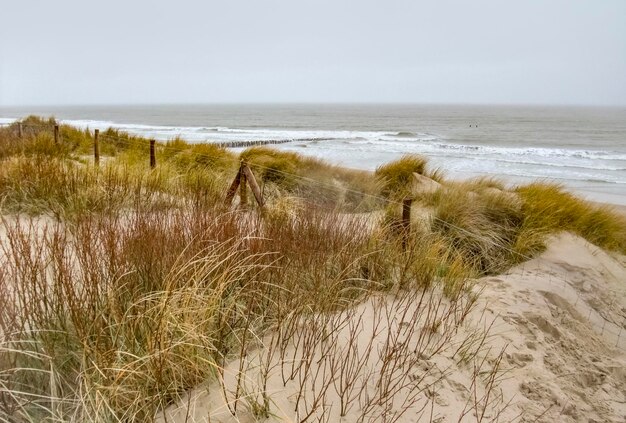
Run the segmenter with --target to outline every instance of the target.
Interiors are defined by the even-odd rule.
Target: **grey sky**
[[[68,0],[2,0],[0,32],[0,105],[144,103],[299,102],[532,103],[626,105],[626,0],[435,0],[431,1],[365,0],[250,0],[194,1],[114,0],[104,1]]]

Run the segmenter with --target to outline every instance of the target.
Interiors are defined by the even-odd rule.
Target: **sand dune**
[[[466,303],[452,303],[434,289],[424,295],[374,297],[353,309],[330,318],[304,321],[297,339],[294,331],[282,350],[271,346],[281,344],[276,334],[241,360],[234,360],[226,366],[222,383],[212,382],[194,389],[158,416],[158,421],[183,422],[299,421],[310,412],[313,421],[387,421],[412,422],[416,421],[622,422],[626,419],[626,257],[609,254],[573,235],[562,234],[553,238],[542,255],[501,275],[476,281],[477,300],[467,315]],[[336,333],[314,346],[315,352],[306,357],[301,339],[327,333],[330,324]],[[385,377],[403,384],[391,400],[380,393]],[[346,388],[346,365],[352,377],[353,385]],[[385,360],[397,367],[390,370],[380,363]],[[292,363],[303,363],[303,367],[294,373]],[[263,405],[269,406],[269,418],[262,414]],[[385,354],[396,357],[389,362]],[[267,380],[261,377],[267,371]]]

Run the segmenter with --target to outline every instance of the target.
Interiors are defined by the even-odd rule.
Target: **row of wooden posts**
[[[224,148],[229,148],[244,147],[265,145],[272,144],[280,144],[290,142],[290,140],[263,140],[259,141],[239,141],[216,143],[217,146]],[[94,161],[97,166],[100,160],[99,149],[99,129],[94,129]],[[155,139],[149,140],[150,146],[150,168],[156,168]],[[54,140],[55,144],[59,144],[60,137],[59,124],[54,124]],[[22,122],[18,122],[18,134],[21,139],[23,136],[23,129]]]
[[[55,144],[58,144],[60,139],[60,135],[59,126],[60,125],[56,124],[54,126],[54,140]],[[18,122],[18,134],[19,138],[23,138],[23,127],[22,122]]]
[[[247,203],[247,186],[249,185],[252,192],[259,207],[263,208],[265,204],[262,192],[250,167],[245,161],[241,161],[239,169],[234,179],[225,196],[225,205],[231,206],[238,189],[240,197],[240,205],[244,207]],[[402,231],[405,235],[402,242],[403,248],[406,248],[407,236],[410,230],[411,210],[413,200],[410,198],[405,198],[402,203],[402,212],[401,227]],[[99,129],[94,129],[94,164],[98,166],[100,161],[99,146]],[[153,170],[156,166],[155,139],[149,140],[149,148],[150,166]],[[59,144],[59,124],[54,125],[54,140],[55,144]],[[20,138],[23,136],[22,122],[18,122],[18,131]]]
[[[94,129],[94,142],[93,147],[94,161],[95,165],[99,165],[100,160],[99,141],[99,129]],[[156,168],[155,140],[154,139],[150,139],[150,168]],[[55,123],[53,132],[54,136],[54,143],[58,145],[60,140],[60,134],[59,125]],[[23,127],[22,122],[18,122],[18,134],[19,138],[23,138]]]
[[[59,129],[59,125],[55,123],[54,128],[54,140],[55,144],[58,144],[60,137]],[[19,138],[23,138],[23,127],[22,122],[18,122],[18,134]]]
[[[231,205],[238,188],[240,193],[240,204],[245,205],[247,202],[247,195],[246,186],[249,185],[259,206],[263,208],[264,204],[263,196],[255,177],[252,171],[246,162],[242,161],[237,174],[226,195],[226,204]],[[94,158],[94,163],[97,167],[100,161],[99,140],[99,129],[94,129],[94,136],[93,150]],[[156,143],[154,139],[149,139],[149,150],[150,166],[153,170],[156,166],[156,150],[155,145]],[[54,124],[54,141],[57,145],[60,139],[59,124]],[[21,122],[18,122],[18,134],[21,139],[23,136],[23,127]]]
[[[94,142],[93,147],[94,161],[95,165],[99,165],[100,160],[99,143],[99,129],[94,129]],[[153,139],[149,139],[149,147],[150,167],[155,169],[156,165],[156,146],[155,148],[156,141]],[[55,123],[53,132],[54,134],[54,143],[59,145],[60,138],[60,134],[59,125]],[[18,122],[18,135],[21,139],[23,136],[23,127],[22,122]],[[261,143],[270,143],[274,141],[261,141]],[[242,145],[247,142],[238,142]],[[249,173],[251,169],[247,168]]]

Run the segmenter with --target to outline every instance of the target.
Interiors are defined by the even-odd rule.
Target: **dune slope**
[[[327,319],[305,321],[299,339],[315,333],[314,327],[336,328],[336,335],[319,344],[308,360],[294,333],[283,350],[270,346],[279,343],[276,336],[264,340],[263,347],[226,365],[221,381],[201,386],[184,395],[180,402],[159,414],[158,420],[176,422],[299,421],[311,413],[311,421],[422,421],[623,422],[626,416],[626,257],[609,254],[573,235],[565,233],[551,239],[544,254],[498,276],[479,279],[473,289],[480,292],[473,307],[448,301],[434,290],[425,295],[386,295],[373,298],[351,310]],[[380,395],[381,382],[386,376],[402,382],[393,399]],[[346,389],[346,377],[341,375],[341,363],[353,363],[353,385]],[[293,362],[306,364],[291,380],[285,375]],[[405,351],[390,362],[383,357],[390,351]],[[383,362],[397,365],[394,371],[383,370]],[[453,336],[444,328],[459,324]],[[390,334],[399,334],[390,342]]]

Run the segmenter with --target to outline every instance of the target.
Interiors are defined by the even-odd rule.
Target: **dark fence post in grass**
[[[402,246],[403,250],[406,250],[410,231],[411,212],[411,208],[413,200],[409,198],[404,198],[402,205]]]
[[[54,126],[54,140],[55,144],[58,144],[59,142],[59,126],[60,125],[56,124]]]
[[[240,177],[241,182],[239,186],[240,192],[239,191],[240,197],[240,207],[245,208],[247,205],[247,180],[245,172],[243,171],[244,167],[244,165],[242,162],[240,169],[241,176]]]
[[[156,162],[155,147],[155,141],[156,140],[152,139],[150,141],[150,166],[153,170],[156,166]]]
[[[20,122],[18,122],[18,134],[19,138],[22,138],[23,136],[23,130],[22,123]]]
[[[97,167],[99,164],[100,159],[99,150],[99,129],[95,129],[94,132],[94,163]]]
[[[247,181],[248,181],[258,204],[261,208],[264,206],[264,202],[262,194],[258,184],[254,175],[245,161],[242,165],[243,172],[245,176]]]
[[[239,186],[241,182],[242,171],[240,167],[236,176],[228,190],[226,194],[225,201],[225,205],[230,206]]]
[[[225,201],[225,205],[230,206],[237,191],[239,188],[240,202],[240,207],[245,208],[247,205],[247,183],[249,183],[251,189],[260,208],[263,208],[264,204],[263,196],[259,186],[253,173],[246,162],[242,161],[237,174],[226,194]]]

